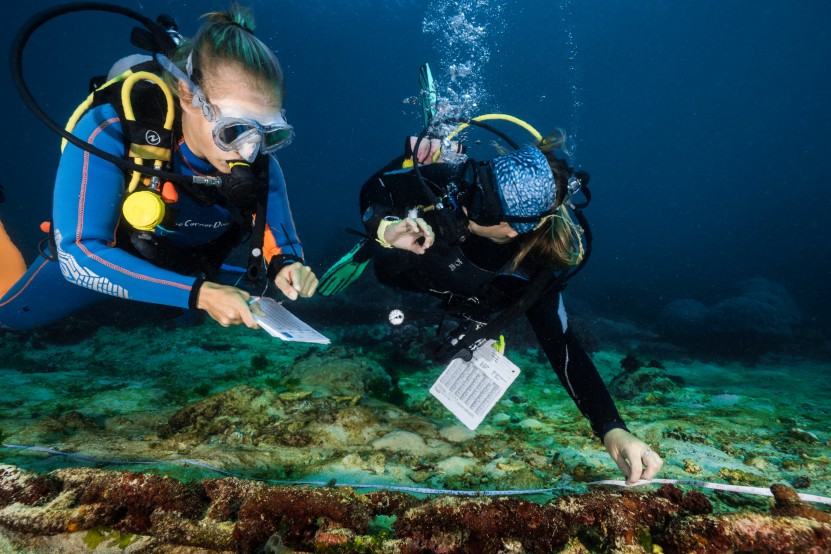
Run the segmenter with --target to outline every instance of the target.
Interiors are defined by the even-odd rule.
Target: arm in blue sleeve
[[[270,155],[269,166],[269,188],[267,210],[267,219],[268,227],[266,232],[271,234],[275,244],[280,248],[282,254],[295,256],[304,260],[304,254],[301,242],[298,238],[289,203],[284,175],[275,155]]]
[[[116,229],[120,221],[121,207],[126,191],[125,176],[120,167],[67,143],[59,164],[54,190],[53,223],[62,273],[69,282],[106,294],[134,300],[186,308],[196,279],[163,269],[116,247]],[[99,148],[120,157],[126,155],[119,118],[112,106],[104,105],[95,108],[83,116],[75,127],[74,134]]]

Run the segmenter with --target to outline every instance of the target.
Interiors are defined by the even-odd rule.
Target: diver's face
[[[229,161],[242,159],[251,162],[256,155],[258,146],[255,142],[247,143],[236,150],[226,151],[219,148],[213,138],[214,123],[207,120],[200,109],[192,105],[189,94],[186,95],[181,103],[183,110],[183,134],[188,146],[195,155],[207,161],[220,172],[229,173]],[[214,89],[213,94],[209,100],[219,111],[222,117],[233,117],[268,122],[280,113],[281,107],[276,101],[264,103],[261,97],[255,94],[245,87],[238,87],[233,89],[225,88]],[[180,96],[182,93],[182,85],[180,85]]]
[[[472,234],[486,238],[498,244],[508,243],[517,237],[520,234],[515,230],[506,222],[502,222],[497,225],[487,226],[481,226],[472,221],[469,221],[468,228]]]

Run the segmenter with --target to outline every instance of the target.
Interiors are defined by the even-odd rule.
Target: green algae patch
[[[138,536],[132,533],[122,533],[116,530],[103,526],[98,526],[89,530],[84,537],[83,542],[90,550],[94,550],[100,545],[106,541],[108,547],[116,547],[120,549],[125,549],[131,544],[137,540]]]

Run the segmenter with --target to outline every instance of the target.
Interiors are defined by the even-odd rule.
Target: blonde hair
[[[181,44],[170,58],[179,68],[185,68],[189,57],[193,66],[192,80],[210,97],[210,91],[218,89],[227,83],[239,86],[230,80],[241,72],[246,76],[250,87],[256,94],[269,102],[274,101],[281,107],[285,94],[284,75],[276,54],[253,34],[255,25],[251,10],[234,2],[228,11],[208,13],[202,16],[205,21],[192,39]],[[166,72],[165,78],[172,91],[177,92],[176,77]]]
[[[556,208],[555,213],[544,219],[539,226],[521,238],[520,249],[511,262],[511,271],[515,270],[522,261],[527,258],[543,268],[551,270],[560,270],[577,265],[582,261],[584,255],[583,230],[578,223],[574,221],[565,203],[570,175],[568,164],[555,156],[554,151],[562,148],[565,142],[565,133],[556,129],[555,132],[539,141],[536,145],[545,155],[554,176],[557,189],[556,199],[551,208]]]

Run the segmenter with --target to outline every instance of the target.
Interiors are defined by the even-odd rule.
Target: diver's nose
[[[249,163],[253,162],[259,152],[260,142],[259,137],[258,139],[247,142],[236,150],[241,160],[242,159]]]

